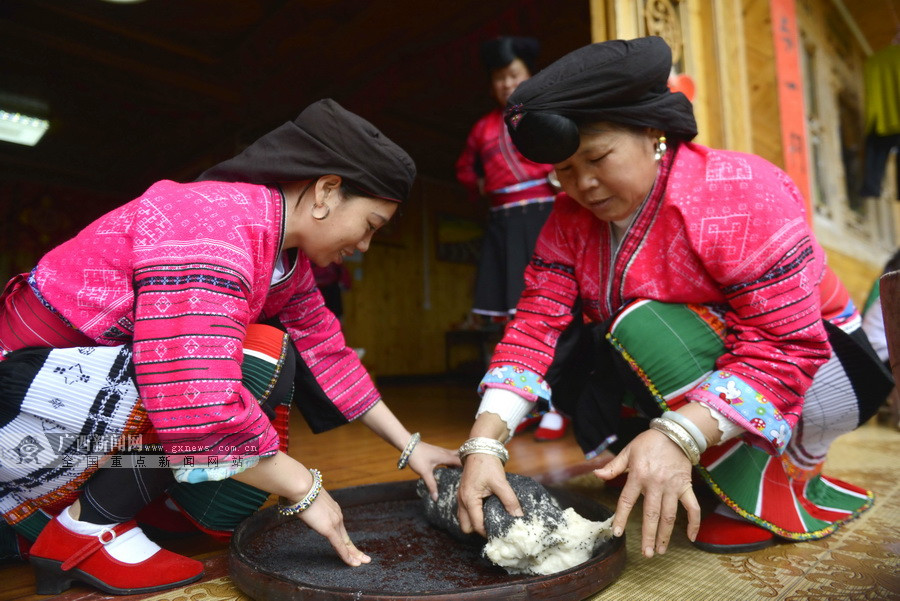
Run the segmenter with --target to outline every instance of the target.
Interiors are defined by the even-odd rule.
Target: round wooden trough
[[[372,558],[372,562],[357,568],[346,566],[326,541],[295,517],[284,518],[272,506],[243,521],[233,536],[230,549],[229,568],[232,579],[243,592],[257,601],[411,601],[418,598],[432,601],[552,599],[556,601],[583,600],[618,579],[625,565],[624,537],[611,539],[602,545],[592,559],[576,567],[548,576],[511,575],[480,555],[483,544],[469,544],[458,540],[427,522],[413,481],[406,481],[346,488],[330,492],[343,510],[346,527],[355,544]],[[548,491],[565,507],[572,507],[585,518],[596,521],[606,520],[612,514],[611,510],[583,496],[548,486]]]

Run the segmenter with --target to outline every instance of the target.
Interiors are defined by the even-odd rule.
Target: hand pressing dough
[[[536,480],[515,474],[507,474],[507,478],[519,500],[525,516],[514,517],[507,513],[499,499],[493,495],[485,499],[483,505],[487,542],[483,549],[483,554],[495,564],[514,574],[548,575],[574,567],[590,559],[601,544],[611,538],[611,518],[603,522],[588,521],[570,508],[563,510],[555,499]],[[457,496],[461,473],[460,468],[439,468],[434,471],[438,486],[438,501],[432,501],[422,480],[416,489],[424,504],[426,516],[430,523],[447,531],[460,540],[469,542],[483,541],[479,535],[462,533],[457,516],[458,503]]]

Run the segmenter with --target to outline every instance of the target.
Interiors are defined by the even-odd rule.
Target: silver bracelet
[[[650,428],[657,430],[665,435],[679,446],[693,466],[699,462],[700,451],[696,443],[686,429],[676,422],[659,418],[655,418],[650,421]]]
[[[697,445],[701,455],[707,448],[707,442],[705,437],[697,425],[687,417],[673,410],[669,410],[662,414],[661,419],[674,421],[686,429],[692,437]]]
[[[411,454],[421,439],[420,433],[416,431],[411,437],[406,446],[402,452],[397,465],[398,470],[404,469],[408,464]]]
[[[471,454],[488,454],[499,458],[504,465],[505,465],[509,458],[509,454],[503,443],[497,440],[486,437],[475,437],[464,442],[459,448],[457,453],[461,460]]]
[[[303,499],[296,503],[288,505],[283,505],[279,503],[278,508],[278,512],[284,516],[290,516],[305,511],[315,500],[321,490],[322,484],[322,477],[321,472],[317,469],[313,468],[309,470],[313,477],[313,483],[310,489],[306,494]]]

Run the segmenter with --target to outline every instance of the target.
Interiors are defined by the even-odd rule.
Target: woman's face
[[[563,162],[554,165],[562,190],[602,221],[620,221],[626,219],[636,211],[652,189],[656,176],[658,162],[655,158],[655,143],[661,132],[651,130],[637,131],[607,123],[597,123],[582,128],[580,144],[575,154]]]
[[[530,77],[529,69],[521,59],[514,59],[510,64],[503,68],[495,69],[491,72],[491,91],[493,98],[497,101],[500,106],[505,106],[510,95],[514,92],[518,85]]]
[[[328,215],[322,220],[313,219],[312,203],[304,204],[295,214],[293,219],[303,219],[302,229],[303,233],[299,238],[299,248],[317,266],[324,267],[332,263],[341,263],[345,257],[352,255],[355,251],[366,252],[375,233],[390,221],[397,209],[398,203],[382,199],[363,196],[343,196],[339,188],[325,189],[318,198],[320,206],[323,203],[329,207]],[[322,210],[316,209],[315,213],[321,215]],[[321,188],[317,185],[317,195]]]

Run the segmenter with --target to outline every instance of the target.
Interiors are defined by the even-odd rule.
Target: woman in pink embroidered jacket
[[[554,164],[562,188],[526,273],[526,290],[481,383],[482,399],[468,447],[459,494],[459,517],[463,530],[483,532],[482,498],[495,493],[512,514],[522,510],[502,471],[503,445],[535,400],[557,395],[545,378],[551,369],[568,370],[568,377],[554,379],[580,391],[562,410],[572,415],[576,438],[588,458],[602,457],[594,473],[603,480],[625,479],[613,523],[614,534],[621,535],[632,508],[643,494],[641,551],[648,558],[667,549],[679,503],[688,511],[687,535],[698,547],[717,553],[757,549],[781,540],[804,540],[826,536],[871,505],[873,494],[820,473],[830,441],[870,418],[890,388],[890,381],[861,332],[859,315],[844,288],[831,272],[809,226],[802,196],[784,172],[757,156],[708,148],[689,142],[697,133],[690,101],[666,88],[672,52],[660,37],[593,44],[572,52],[521,85],[508,102],[506,119],[512,139],[527,158]],[[580,329],[578,363],[558,366],[554,361],[578,305],[588,325]],[[719,508],[703,517],[692,484],[692,465],[721,500]]]
[[[291,395],[315,432],[358,418],[403,454],[399,467],[411,466],[436,494],[433,467],[460,462],[453,452],[418,441],[388,409],[354,351],[346,346],[338,321],[325,307],[310,265],[326,266],[358,251],[365,252],[376,232],[391,219],[416,178],[412,158],[369,123],[329,99],[308,106],[298,117],[262,137],[238,156],[208,169],[195,183],[157,182],[138,198],[99,218],[73,239],[47,253],[32,272],[11,281],[0,304],[0,339],[7,368],[15,362],[21,347],[78,347],[90,355],[90,347],[126,345],[133,349],[134,382],[139,396],[117,433],[154,435],[173,469],[153,470],[89,469],[60,483],[46,476],[23,478],[6,476],[0,500],[6,521],[18,527],[28,523],[54,503],[71,498],[72,489],[88,480],[73,505],[41,531],[29,553],[48,594],[60,592],[76,578],[113,593],[147,592],[184,584],[202,576],[202,564],[155,547],[130,518],[175,479],[190,491],[213,490],[217,503],[232,504],[247,488],[220,488],[226,482],[281,496],[285,515],[296,515],[328,540],[344,562],[354,567],[371,560],[350,541],[338,506],[322,487],[320,474],[287,455],[277,427],[287,425],[285,416],[251,392],[241,365],[272,351],[262,390],[281,389],[289,404]],[[116,533],[121,544],[73,557],[81,536],[103,531]],[[86,404],[81,431],[97,431],[96,407]],[[57,414],[74,412],[71,398],[56,402]],[[24,395],[18,413],[29,411],[30,400]],[[178,500],[183,508],[193,500],[189,494]],[[34,486],[42,478],[61,485]],[[112,409],[103,427],[115,421]],[[202,512],[214,512],[212,502]]]
[[[552,207],[555,190],[548,179],[553,166],[533,162],[521,155],[513,144],[503,121],[503,110],[509,97],[520,83],[527,80],[533,71],[539,48],[538,40],[532,38],[503,36],[484,41],[481,47],[481,58],[491,77],[491,95],[498,106],[475,123],[455,164],[457,180],[465,187],[472,201],[487,196],[490,202],[490,217],[484,246],[481,252],[472,311],[479,315],[508,318],[514,308],[523,287],[523,275],[538,235]]]
[[[531,77],[539,50],[539,42],[532,37],[501,36],[484,41],[481,46],[481,59],[490,73],[492,98],[497,102],[497,107],[477,121],[468,135],[465,146],[455,165],[457,179],[466,189],[472,202],[486,196],[490,202],[489,220],[480,253],[475,284],[472,313],[487,318],[505,320],[511,316],[524,287],[524,273],[532,254],[539,234],[550,213],[557,188],[551,183],[552,165],[531,162],[517,150],[507,131],[503,117],[503,110],[509,97],[520,83]],[[518,425],[521,431],[537,425],[536,440],[550,440],[562,437],[566,430],[568,419],[549,407],[537,407]]]

